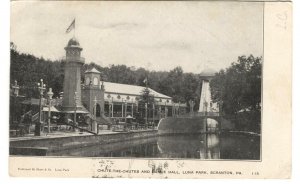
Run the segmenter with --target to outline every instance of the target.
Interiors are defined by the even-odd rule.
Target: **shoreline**
[[[225,131],[221,132],[226,134],[227,133],[244,134],[256,136],[261,136],[261,134],[259,133],[248,131],[244,131],[234,130],[230,130],[229,131]]]
[[[99,145],[120,142],[128,141],[147,138],[153,137],[157,136],[157,130],[139,130],[141,131],[121,132],[116,132],[96,135],[88,134],[83,135],[61,136],[48,137],[46,136],[35,138],[31,138],[26,137],[25,139],[20,139],[18,140],[14,138],[10,140],[9,151],[10,155],[31,155],[31,151],[35,155],[46,156],[46,153],[59,150],[64,150],[76,148],[81,148],[95,145]]]
[[[30,137],[25,137],[25,139],[20,139],[18,140],[14,138],[10,142],[9,151],[10,155],[35,156],[46,156],[50,153],[57,152],[70,149],[78,149],[98,145],[107,145],[111,144],[124,142],[129,141],[136,141],[161,136],[171,136],[176,134],[173,133],[159,134],[157,130],[140,130],[142,131],[126,132],[113,132],[105,133],[97,135],[88,134],[82,135],[83,134],[58,136],[48,137],[46,136],[30,139]],[[239,131],[223,131],[216,134],[238,134],[255,136],[259,136],[261,135],[253,132]],[[176,133],[179,135],[192,135],[185,133]],[[208,132],[206,133],[200,133],[203,134],[213,134]],[[195,134],[200,134],[198,133],[192,133]]]

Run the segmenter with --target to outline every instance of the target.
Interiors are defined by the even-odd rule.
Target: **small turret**
[[[85,74],[85,86],[87,86],[99,88],[100,84],[100,79],[101,81],[100,74],[101,74],[97,69],[93,68],[91,70],[87,70],[84,74]]]

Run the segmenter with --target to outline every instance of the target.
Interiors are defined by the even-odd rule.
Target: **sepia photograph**
[[[103,2],[90,2],[77,4],[73,2],[14,2],[12,6],[11,46],[10,139],[10,155],[52,156],[172,158],[203,159],[229,159],[260,160],[261,100],[261,83],[263,56],[263,3],[193,2],[146,2],[109,3]]]
[[[11,5],[10,30],[9,154],[12,159],[33,158],[44,159],[99,159],[98,165],[105,165],[105,170],[97,169],[97,172],[107,172],[110,164],[122,159],[145,161],[150,173],[161,173],[176,174],[177,170],[167,171],[171,164],[160,160],[175,160],[178,168],[187,163],[183,161],[209,161],[222,164],[231,161],[239,161],[257,163],[263,162],[262,155],[264,151],[262,139],[265,135],[263,131],[264,84],[265,54],[264,43],[265,27],[265,2],[209,1],[48,1],[12,1]],[[210,174],[239,175],[237,171],[210,171]],[[284,20],[288,13],[278,14],[279,20]],[[287,28],[285,24],[278,24],[277,28]],[[251,175],[260,175],[253,171]]]

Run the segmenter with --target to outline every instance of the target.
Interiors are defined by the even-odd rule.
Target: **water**
[[[98,145],[89,147],[66,150],[47,154],[50,156],[68,156],[91,157],[125,157],[148,158],[181,158],[204,159],[233,159],[256,160],[260,160],[260,136],[230,134],[221,134],[223,135],[215,134],[201,134],[199,135],[186,135],[166,136],[162,136],[151,138],[103,145]]]

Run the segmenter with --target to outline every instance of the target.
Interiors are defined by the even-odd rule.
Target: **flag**
[[[147,80],[148,81],[146,77],[143,81],[143,83],[147,84]]]
[[[75,29],[75,18],[67,29],[66,32],[67,33],[68,33],[72,30]]]

